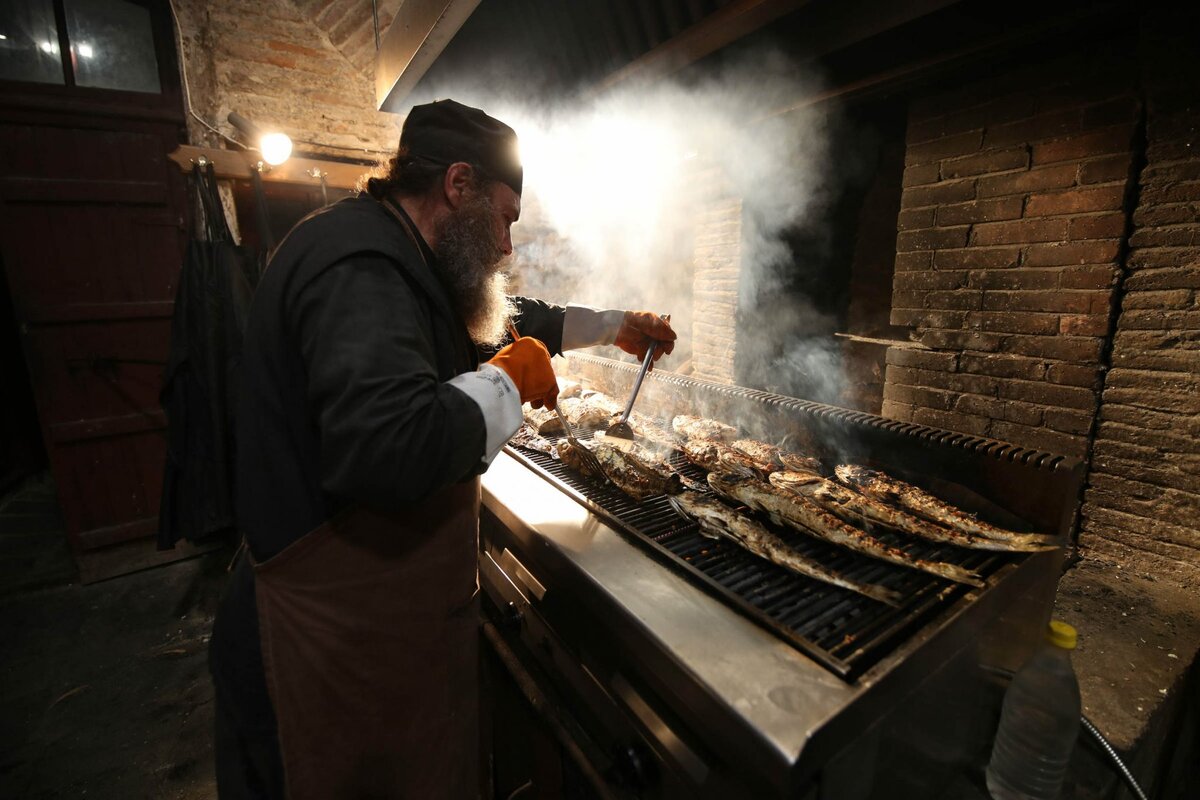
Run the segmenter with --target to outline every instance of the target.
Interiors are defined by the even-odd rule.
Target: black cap
[[[517,138],[514,129],[481,111],[450,99],[412,107],[405,121],[400,138],[400,145],[413,155],[446,165],[458,162],[465,162],[478,166],[491,177],[508,185],[519,195],[522,190],[523,172],[517,149]]]

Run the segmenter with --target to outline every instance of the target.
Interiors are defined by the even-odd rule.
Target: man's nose
[[[510,230],[505,229],[501,242],[501,250],[504,256],[511,256],[513,249]]]

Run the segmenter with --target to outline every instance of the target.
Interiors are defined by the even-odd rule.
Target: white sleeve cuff
[[[563,323],[562,346],[563,351],[596,345],[610,344],[614,342],[623,322],[625,312],[621,310],[604,310],[571,304],[567,306]]]
[[[462,373],[447,382],[464,393],[479,406],[484,418],[486,430],[483,462],[490,465],[504,445],[519,428],[523,420],[520,396],[515,384],[504,370],[489,364],[484,364],[476,372]]]

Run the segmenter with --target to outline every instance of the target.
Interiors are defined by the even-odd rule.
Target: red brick
[[[925,251],[905,253],[897,253],[895,261],[895,272],[927,269],[931,267],[932,263],[932,253]]]
[[[984,356],[963,354],[959,360],[959,369],[963,372],[1012,379],[1039,380],[1046,374],[1046,364],[1040,360],[1009,355],[988,355]]]
[[[902,186],[906,188],[909,187],[934,183],[938,182],[941,178],[940,171],[940,166],[937,162],[932,164],[908,166],[904,171],[902,181]]]
[[[1046,377],[1051,383],[1083,387],[1094,389],[1098,388],[1100,375],[1100,368],[1095,365],[1081,365],[1061,363],[1054,363],[1048,366]]]
[[[982,139],[982,129],[943,137],[920,144],[911,144],[906,148],[905,165],[921,164],[939,161],[943,159],[975,152],[979,149]]]
[[[1116,265],[1091,265],[1065,268],[1059,271],[1060,277],[1059,282],[1061,287],[1065,289],[1110,289],[1115,286],[1118,272]]]
[[[1081,114],[1079,109],[1067,109],[1025,119],[998,125],[990,125],[985,132],[984,147],[1007,147],[1070,134],[1079,131],[1081,126]]]
[[[1068,235],[1068,240],[1109,239],[1123,237],[1126,226],[1126,218],[1123,212],[1111,213],[1078,217],[1071,219]]]
[[[1192,305],[1195,294],[1192,289],[1170,289],[1151,291],[1130,291],[1124,297],[1122,304],[1122,310],[1147,309],[1177,310],[1186,308]]]
[[[1134,272],[1126,278],[1125,287],[1128,292],[1155,289],[1188,288],[1200,288],[1200,266],[1189,268],[1142,269]]]
[[[1060,327],[1059,332],[1065,335],[1082,336],[1106,336],[1109,329],[1109,319],[1107,314],[1087,314],[1085,315],[1068,315],[1060,318]]]
[[[1042,423],[1044,408],[1036,405],[1014,401],[969,394],[959,396],[954,406],[956,412],[990,418],[994,420],[1004,420],[1032,426],[1036,426]]]
[[[1032,194],[1028,199],[1025,208],[1025,217],[1031,217],[1119,210],[1122,206],[1124,191],[1123,183],[1094,188],[1080,189],[1064,192]]]
[[[965,324],[969,329],[1000,333],[1018,333],[1038,335],[1051,335],[1058,332],[1059,320],[1058,315],[1021,312],[974,311],[968,314]]]
[[[1055,360],[1061,360],[1082,363],[1096,362],[1099,358],[1102,339],[1089,337],[1045,336],[1028,336],[1012,335],[1004,342],[1004,351],[1011,353]]]
[[[945,310],[973,310],[981,307],[984,292],[973,290],[962,289],[947,291],[930,291],[925,294],[925,300],[924,304],[926,308]]]
[[[984,294],[983,305],[984,310],[1028,311],[1083,314],[1096,312],[1098,305],[1106,308],[1110,293],[1093,291],[1074,290],[1070,291],[989,291]]]
[[[911,308],[893,307],[889,313],[889,323],[894,326],[909,327],[914,327],[924,322],[926,313],[926,309],[916,308]]]
[[[994,245],[1060,241],[1066,238],[1070,222],[1063,219],[1031,219],[1002,222],[977,224],[972,229],[971,244],[976,245]]]
[[[983,177],[979,179],[977,195],[982,198],[1013,194],[1018,194],[1049,189],[1069,188],[1075,184],[1077,169],[1075,164],[1065,164],[1006,175]]]
[[[920,332],[919,339],[922,344],[938,349],[970,350],[986,352],[994,352],[1000,349],[1004,342],[1004,337],[999,335],[972,331],[938,330],[926,330]]]
[[[1130,238],[1130,246],[1136,248],[1157,247],[1187,247],[1192,245],[1199,244],[1197,234],[1198,226],[1189,224],[1184,225],[1149,227],[1138,229]]]
[[[990,173],[994,173],[1026,168],[1029,163],[1029,155],[1024,147],[1000,151],[988,151],[958,159],[946,160],[941,161],[941,173],[944,178],[949,179]]]
[[[1088,158],[1103,155],[1126,152],[1131,149],[1133,129],[1132,125],[1120,125],[1094,132],[1034,145],[1032,161],[1035,165]]]
[[[1095,407],[1096,402],[1095,393],[1086,388],[1053,384],[1042,381],[1030,381],[1014,380],[999,384],[999,397],[1044,405],[1089,411]]]
[[[935,228],[902,232],[898,234],[896,247],[898,252],[905,252],[963,247],[966,243],[969,230],[967,226],[952,228]]]
[[[884,387],[883,398],[889,400],[919,406],[942,409],[952,408],[956,398],[953,393],[930,389],[925,387],[908,386],[888,382]]]
[[[957,367],[958,355],[953,353],[943,353],[934,351],[911,348],[895,347],[888,348],[885,358],[887,364],[907,368],[917,368],[925,370],[938,370],[953,372]]]
[[[1151,227],[1183,223],[1200,223],[1200,204],[1194,203],[1176,203],[1151,206],[1142,205],[1134,213],[1134,224],[1140,227]]]
[[[912,209],[899,212],[897,223],[897,230],[902,231],[933,227],[935,223],[935,207]]]
[[[1083,108],[1082,121],[1085,128],[1092,128],[1125,123],[1134,123],[1138,112],[1138,102],[1133,96],[1117,98]]]
[[[1089,240],[1091,241],[1048,244],[1034,244],[1027,249],[1022,263],[1026,266],[1066,266],[1078,264],[1095,264],[1116,261],[1120,248],[1120,240]]]
[[[940,250],[933,255],[933,266],[937,269],[960,269],[964,268],[981,269],[1008,268],[1019,264],[1021,252],[1019,248],[991,248],[971,247],[963,249]]]
[[[1120,319],[1120,328],[1131,330],[1173,331],[1177,332],[1181,330],[1194,331],[1200,330],[1200,311],[1173,311],[1141,309],[1122,311]]]
[[[1138,202],[1144,206],[1154,206],[1175,203],[1193,202],[1200,199],[1200,181],[1181,181],[1150,184],[1143,187]]]
[[[1072,456],[1082,455],[1086,447],[1086,442],[1084,438],[1058,432],[1045,428],[1037,428],[1004,421],[997,421],[992,424],[991,434],[994,438],[1029,448],[1057,454]]]
[[[1079,184],[1086,184],[1102,183],[1119,180],[1124,181],[1129,178],[1133,160],[1127,155],[1122,155],[1109,156],[1086,161],[1079,165]]]
[[[895,274],[893,281],[893,286],[896,291],[911,290],[929,290],[963,288],[967,286],[969,274],[965,271],[917,271]]]
[[[1182,247],[1180,248],[1154,248],[1133,250],[1129,256],[1128,263],[1131,269],[1151,269],[1167,267],[1190,269],[1200,267],[1200,247]]]
[[[1036,269],[980,270],[971,272],[969,276],[969,285],[973,288],[989,290],[1036,290],[1057,289],[1060,284],[1060,269]]]
[[[889,366],[887,381],[915,386],[921,386],[961,393],[967,393],[990,396],[995,396],[998,384],[1000,379],[989,376],[984,376],[938,371]]]
[[[912,422],[919,424],[969,434],[984,436],[988,435],[992,421],[987,418],[936,409],[920,408],[914,408]]]
[[[1008,197],[965,203],[945,205],[937,208],[937,224],[942,226],[1017,219],[1023,214],[1023,198],[1019,196]]]
[[[905,422],[910,422],[912,417],[912,412],[913,408],[911,405],[889,400],[883,400],[880,413],[884,418]]]
[[[975,182],[971,180],[960,180],[904,189],[901,199],[901,209],[961,202],[974,199],[975,195]]]

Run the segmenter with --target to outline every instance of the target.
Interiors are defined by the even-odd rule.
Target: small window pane
[[[147,8],[125,0],[69,0],[66,4],[68,35],[71,45],[76,84],[80,86],[156,93],[161,91],[150,13]]]
[[[0,79],[59,84],[65,83],[52,0],[0,0],[0,41]]]

